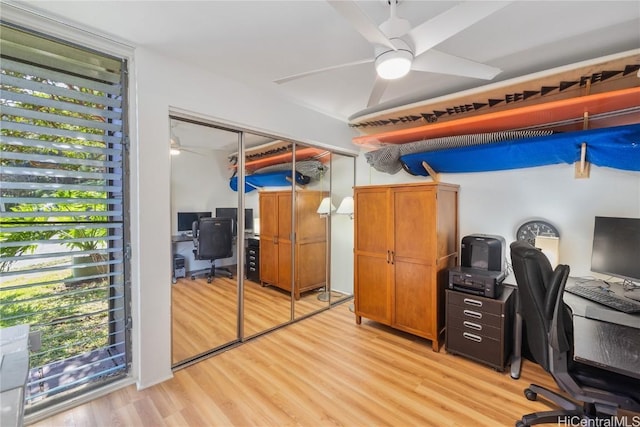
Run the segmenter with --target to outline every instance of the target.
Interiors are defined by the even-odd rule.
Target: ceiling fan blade
[[[367,103],[367,107],[375,106],[379,103],[389,83],[389,80],[383,79],[376,75],[376,79],[370,95],[369,99]]]
[[[506,1],[496,1],[484,2],[468,1],[455,6],[441,14],[413,28],[406,36],[412,42],[414,49],[414,55],[418,56],[477,22],[501,9],[512,2]]]
[[[342,68],[363,64],[367,63],[371,63],[375,60],[370,58],[368,59],[360,60],[352,62],[323,68],[305,72],[292,75],[282,78],[273,81],[279,85],[280,84],[284,83],[304,77],[329,71]]]
[[[387,37],[353,1],[327,0],[328,3],[339,13],[350,22],[363,37],[371,43],[387,47],[394,50],[398,50]]]
[[[460,57],[444,53],[434,49],[430,49],[419,57],[414,59],[411,69],[413,70],[461,76],[487,80],[491,80],[502,71],[501,69]]]

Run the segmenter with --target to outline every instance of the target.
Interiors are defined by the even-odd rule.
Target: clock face
[[[532,220],[524,223],[518,228],[516,237],[517,239],[526,241],[535,247],[535,237],[540,236],[559,237],[559,233],[555,226],[548,222],[543,220]]]

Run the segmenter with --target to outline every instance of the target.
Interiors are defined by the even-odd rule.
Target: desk
[[[640,314],[631,315],[617,311],[572,294],[564,292],[563,301],[571,308],[573,315],[574,339],[574,359],[582,363],[588,364],[636,378],[640,378]],[[522,320],[518,312],[514,329],[514,352],[511,364],[511,377],[515,379],[519,378],[521,366]],[[570,277],[567,281],[566,287],[574,286],[580,279]],[[618,285],[612,283],[611,288],[614,292],[622,294],[624,290]],[[517,310],[520,301],[517,300]]]

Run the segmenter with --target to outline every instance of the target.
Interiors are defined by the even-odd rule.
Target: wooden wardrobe
[[[294,295],[296,300],[300,298],[300,293],[326,286],[326,246],[327,220],[316,212],[323,198],[328,196],[328,192],[297,190],[295,200],[295,227],[292,229],[292,191],[264,191],[259,194],[260,218],[260,280],[263,285],[268,284],[291,292],[292,264],[292,240],[295,234],[295,268]]]
[[[433,350],[438,352],[442,341],[445,323],[445,292],[448,282],[448,269],[457,265],[459,236],[458,215],[458,186],[444,183],[421,183],[383,186],[357,186],[354,191],[355,211],[355,304],[356,321],[359,325],[364,317],[431,340]]]

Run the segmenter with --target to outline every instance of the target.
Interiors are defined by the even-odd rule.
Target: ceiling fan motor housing
[[[389,39],[398,50],[393,50],[383,46],[376,46],[374,50],[376,58],[375,61],[375,67],[379,76],[384,79],[396,79],[404,76],[409,72],[414,56],[411,48],[404,40],[397,38]]]

